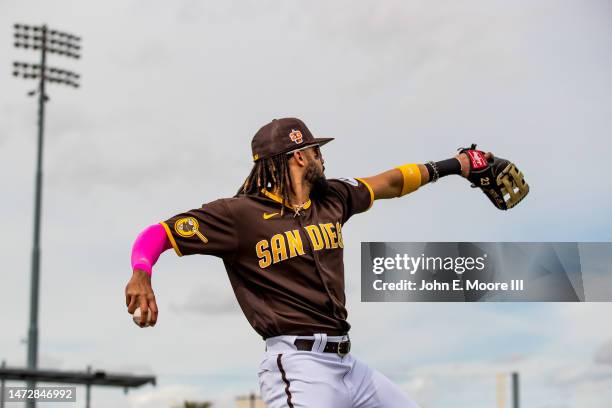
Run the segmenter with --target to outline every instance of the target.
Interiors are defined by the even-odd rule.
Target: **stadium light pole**
[[[40,271],[40,235],[42,192],[42,168],[45,103],[50,100],[46,92],[46,82],[79,88],[80,75],[67,70],[47,67],[47,54],[51,53],[76,59],[80,58],[81,38],[71,34],[50,29],[45,25],[40,26],[20,24],[14,24],[14,47],[29,50],[40,51],[40,64],[13,62],[13,76],[28,79],[38,80],[38,85],[36,89],[28,93],[29,97],[38,94],[38,140],[35,185],[34,221],[31,267],[30,321],[27,340],[28,349],[27,358],[28,368],[33,369],[37,368],[38,358],[38,310]],[[27,408],[35,408],[35,401],[28,401]],[[35,383],[30,381],[29,386],[34,387]]]
[[[512,386],[513,404],[513,408],[520,408],[520,402],[519,381],[519,373],[517,372],[513,372],[512,375]]]

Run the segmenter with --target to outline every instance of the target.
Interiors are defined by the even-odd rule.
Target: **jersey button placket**
[[[327,283],[322,273],[322,270],[317,252],[314,249],[314,245],[310,240],[310,236],[307,234],[309,245],[311,253],[315,262],[315,266],[316,272],[319,277],[321,282],[325,289],[332,307],[332,316],[336,318],[340,318],[339,317],[336,312],[336,306]],[[316,210],[314,205],[315,204],[311,205],[309,214],[311,217],[309,218],[315,222],[318,219]],[[303,213],[304,217],[298,216],[300,225],[302,230],[306,231],[303,218],[308,215],[304,214]]]

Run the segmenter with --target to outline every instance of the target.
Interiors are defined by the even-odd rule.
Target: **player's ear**
[[[305,166],[307,162],[307,160],[304,149],[300,151],[297,151],[293,153],[293,156],[298,164],[302,166]]]

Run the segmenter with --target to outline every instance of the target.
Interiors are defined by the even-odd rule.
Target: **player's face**
[[[315,178],[320,177],[324,177],[324,172],[325,168],[324,164],[324,160],[319,146],[314,146],[306,150],[305,151],[305,157],[307,158],[305,176],[304,175],[305,180],[312,182]]]
[[[304,173],[304,180],[308,182],[311,186],[311,197],[318,198],[324,196],[328,187],[324,172],[325,169],[324,164],[324,160],[319,146],[315,146],[306,150],[306,156],[308,160],[305,172]]]
[[[313,146],[310,150],[312,151],[313,155],[316,160],[320,160],[323,165],[324,162],[320,146],[316,145],[317,146]]]

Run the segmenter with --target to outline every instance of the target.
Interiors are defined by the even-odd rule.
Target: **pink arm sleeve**
[[[161,224],[155,224],[148,227],[139,234],[134,243],[132,249],[131,260],[132,270],[137,269],[142,270],[151,275],[153,266],[157,261],[161,253],[172,247],[164,228]]]

